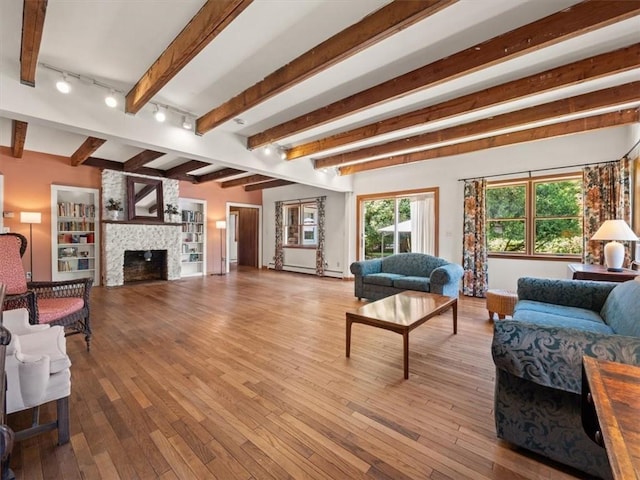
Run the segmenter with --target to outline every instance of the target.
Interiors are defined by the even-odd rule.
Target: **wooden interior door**
[[[235,207],[231,210],[238,213],[237,235],[238,241],[238,265],[258,268],[259,211],[257,208],[241,207]]]

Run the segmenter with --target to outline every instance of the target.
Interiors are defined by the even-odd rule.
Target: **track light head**
[[[164,122],[166,119],[166,115],[164,111],[159,107],[161,106],[156,105],[156,109],[154,113],[154,118],[159,122]]]
[[[192,130],[193,128],[193,123],[192,118],[185,115],[183,115],[182,120],[182,127],[187,130]]]
[[[109,93],[105,98],[104,100],[106,105],[111,108],[115,108],[118,104],[117,98],[116,97],[115,92],[112,88]]]
[[[58,91],[64,94],[68,94],[71,90],[71,86],[67,78],[67,74],[63,73],[61,79],[56,82],[56,87]]]

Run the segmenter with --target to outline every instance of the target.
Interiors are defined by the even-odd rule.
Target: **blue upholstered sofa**
[[[619,283],[573,280],[552,280],[526,277],[518,280],[518,299],[512,320],[495,322],[492,349],[493,360],[496,366],[495,399],[495,416],[497,436],[514,444],[599,477],[610,478],[611,473],[605,451],[590,440],[584,432],[581,422],[581,368],[583,355],[629,364],[640,364],[640,280]]]
[[[454,297],[458,296],[459,284],[463,274],[463,270],[461,266],[431,255],[419,253],[402,253],[379,259],[375,259],[355,262],[351,264],[350,269],[355,277],[355,296],[361,299],[377,300],[406,290],[413,290],[440,294]]]

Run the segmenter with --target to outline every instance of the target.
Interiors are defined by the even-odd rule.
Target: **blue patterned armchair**
[[[355,278],[354,292],[356,297],[376,300],[408,290],[412,290],[439,294],[453,297],[457,297],[459,292],[459,286],[463,273],[462,266],[450,262],[445,259],[422,253],[400,253],[381,259],[374,259],[355,262],[351,264],[350,269]]]
[[[588,438],[582,427],[581,418],[581,368],[583,355],[629,364],[640,364],[640,281],[620,283],[541,279],[526,277],[518,280],[518,300],[512,320],[495,322],[492,349],[493,360],[496,366],[495,397],[495,418],[497,435],[509,442],[601,478],[611,478],[611,472],[605,451]]]

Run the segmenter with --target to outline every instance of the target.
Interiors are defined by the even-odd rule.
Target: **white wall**
[[[341,276],[350,276],[348,267],[355,258],[356,232],[356,199],[358,195],[432,187],[440,187],[439,236],[439,256],[461,264],[462,250],[463,185],[459,179],[566,166],[566,169],[541,172],[536,175],[579,171],[584,164],[616,160],[626,153],[638,139],[638,126],[612,128],[564,137],[499,148],[396,167],[360,173],[353,176],[354,192],[343,194],[297,185],[263,191],[265,245],[264,264],[272,264],[275,248],[274,204],[275,200],[287,200],[327,195],[327,261],[331,271],[341,272]],[[533,260],[489,259],[489,288],[515,290],[518,278],[526,275],[554,278],[568,278],[568,262]],[[315,250],[295,251],[288,249],[284,262],[315,267]],[[513,178],[524,177],[527,173],[514,175]]]
[[[275,202],[326,196],[325,250],[326,276],[342,277],[346,262],[345,247],[346,232],[345,225],[346,218],[345,211],[345,194],[302,185],[291,185],[283,187],[263,190],[263,228],[264,238],[263,262],[264,266],[273,267],[275,251]],[[285,248],[284,257],[285,269],[305,273],[315,273],[316,255],[316,249],[292,248]]]

